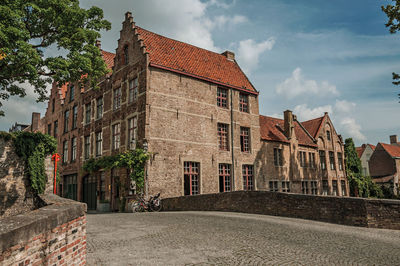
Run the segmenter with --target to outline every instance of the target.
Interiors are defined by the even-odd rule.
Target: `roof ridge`
[[[171,40],[174,41],[187,45],[193,46],[194,47],[205,51],[210,52],[223,57],[226,58],[225,56],[220,53],[215,52],[198,46],[185,42],[174,39],[170,37],[165,36],[154,32],[146,29],[136,25],[134,26],[140,29],[151,33]]]

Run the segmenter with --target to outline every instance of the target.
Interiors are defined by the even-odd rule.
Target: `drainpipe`
[[[235,171],[234,152],[234,131],[233,126],[234,128],[233,121],[233,90],[231,87],[230,92],[230,106],[231,116],[230,114],[231,122],[231,148],[232,166],[231,172],[232,180],[231,178],[232,182],[231,188],[232,186],[232,191],[235,191]]]

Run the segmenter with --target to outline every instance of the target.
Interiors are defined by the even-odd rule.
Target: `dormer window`
[[[126,65],[130,62],[129,61],[128,46],[127,45],[124,47],[123,54],[124,52],[123,56],[124,62],[122,63]]]
[[[329,142],[331,139],[331,133],[328,129],[328,131],[326,131],[327,139]]]

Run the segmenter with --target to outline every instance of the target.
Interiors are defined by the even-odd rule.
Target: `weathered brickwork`
[[[163,200],[163,210],[168,211],[230,211],[300,218],[348,225],[378,228],[396,229],[400,231],[400,202],[393,200],[380,200],[360,198],[342,197],[305,195],[288,193],[275,193],[267,191],[236,191],[238,192],[223,193],[171,198]]]
[[[73,220],[56,227],[49,231],[44,232],[28,240],[13,246],[3,251],[0,257],[0,264],[3,265],[59,265],[86,265],[86,215]]]

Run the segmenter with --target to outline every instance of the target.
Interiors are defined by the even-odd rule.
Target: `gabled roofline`
[[[298,123],[303,130],[305,132],[306,132],[307,135],[315,142],[316,142],[316,140],[306,129],[302,124],[301,122],[296,119],[295,121]]]
[[[149,66],[161,69],[166,70],[180,74],[191,77],[210,82],[215,84],[220,85],[251,94],[255,95],[259,95],[259,92],[255,91],[251,91],[246,89],[225,83],[221,82],[205,77],[189,73],[179,70],[171,68],[161,65],[149,62]]]

